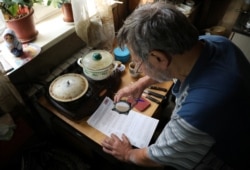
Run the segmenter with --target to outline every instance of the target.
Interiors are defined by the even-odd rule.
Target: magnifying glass
[[[121,114],[128,114],[128,112],[129,112],[131,108],[131,104],[129,102],[121,100],[121,101],[116,102],[113,109],[112,110],[116,111]]]

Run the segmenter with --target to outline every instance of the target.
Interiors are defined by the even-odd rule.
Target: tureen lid
[[[50,84],[49,90],[50,96],[54,99],[58,101],[64,102],[68,102],[73,101],[80,98],[81,97],[85,94],[88,88],[88,83],[87,79],[83,76],[79,74],[73,73],[67,73],[69,74],[65,74],[58,77]]]
[[[97,70],[104,69],[110,66],[113,62],[114,58],[112,54],[107,51],[103,50],[93,50],[85,56],[84,57],[83,56],[82,63],[84,66],[85,67],[92,70]]]

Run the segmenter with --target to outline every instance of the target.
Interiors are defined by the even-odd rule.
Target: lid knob
[[[100,53],[93,53],[92,57],[93,59],[93,60],[97,61],[102,59],[102,57]]]

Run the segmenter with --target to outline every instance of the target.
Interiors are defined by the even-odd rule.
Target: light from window
[[[47,6],[40,4],[34,4],[34,6],[33,7],[35,12],[34,13],[34,17],[35,23],[38,23],[47,19],[50,17],[55,15],[61,12],[61,9],[55,8],[51,6]]]

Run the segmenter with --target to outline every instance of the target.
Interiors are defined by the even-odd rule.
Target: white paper
[[[142,114],[133,110],[130,111],[127,115],[125,114],[119,114],[118,112],[111,110],[114,106],[113,101],[108,97],[106,97],[98,108],[87,121],[88,124],[93,127],[100,131],[106,135],[109,136],[113,133],[117,135],[120,139],[122,134],[125,134],[128,138],[129,139],[131,144],[136,147],[141,148],[148,146],[151,139],[155,130],[159,120]]]

